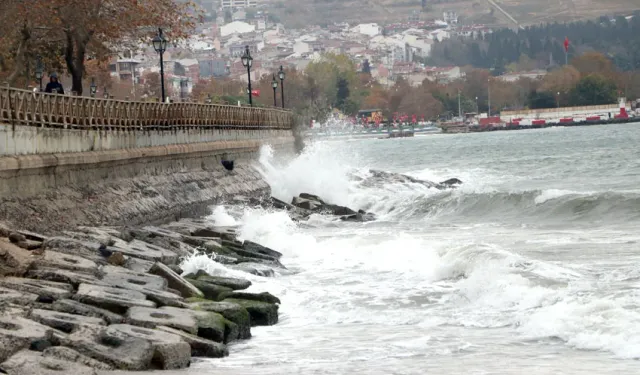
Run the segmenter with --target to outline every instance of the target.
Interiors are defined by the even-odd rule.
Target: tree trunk
[[[90,37],[81,36],[78,31],[67,30],[66,33],[65,60],[68,71],[72,77],[72,86],[71,91],[76,93],[78,95],[82,95],[83,91],[83,87],[82,80],[84,75],[85,67],[84,63],[86,51],[86,47]]]
[[[21,32],[21,38],[19,44],[15,53],[14,63],[14,67],[12,73],[7,77],[7,81],[11,86],[18,77],[25,63],[25,56],[28,45],[31,35],[25,24]]]

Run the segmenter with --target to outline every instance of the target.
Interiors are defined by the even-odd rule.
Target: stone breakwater
[[[284,268],[279,252],[249,241],[238,241],[233,227],[213,227],[203,220],[183,220],[160,226],[149,226],[137,228],[83,227],[61,232],[51,236],[0,226],[0,374],[59,374],[94,375],[106,370],[140,371],[154,369],[181,369],[189,366],[193,357],[219,358],[229,355],[228,343],[251,338],[251,327],[277,324],[280,299],[266,292],[252,293],[244,291],[252,285],[248,280],[210,275],[202,271],[182,276],[179,261],[197,252],[208,254],[227,267],[265,277],[274,276],[275,270]]]

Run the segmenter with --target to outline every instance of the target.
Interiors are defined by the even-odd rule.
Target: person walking
[[[60,94],[64,95],[64,91],[63,86],[59,83],[57,74],[53,72],[50,76],[50,81],[47,85],[44,92],[49,93]]]

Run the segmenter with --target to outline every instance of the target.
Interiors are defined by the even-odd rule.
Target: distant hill
[[[508,13],[523,26],[551,22],[564,22],[596,18],[602,15],[612,15],[627,14],[640,9],[640,0],[423,0],[270,0],[260,0],[266,6],[284,22],[289,25],[298,27],[310,24],[329,24],[335,22],[378,22],[383,23],[404,21],[414,16],[424,20],[441,19],[444,11],[454,11],[458,13],[461,22],[465,24],[481,23],[493,26],[513,26],[512,22],[491,3],[494,3]]]

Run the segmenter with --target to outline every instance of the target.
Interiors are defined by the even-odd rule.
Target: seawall
[[[252,196],[256,197],[268,194],[269,188],[252,166],[261,146],[268,143],[280,152],[294,153],[294,138],[291,130],[277,129],[211,127],[139,130],[111,130],[44,128],[25,126],[0,125],[0,220],[26,229],[47,233],[79,226],[112,225],[131,225],[174,220],[206,213],[209,205],[236,195]],[[222,157],[236,161],[234,171],[226,171],[221,164]]]

